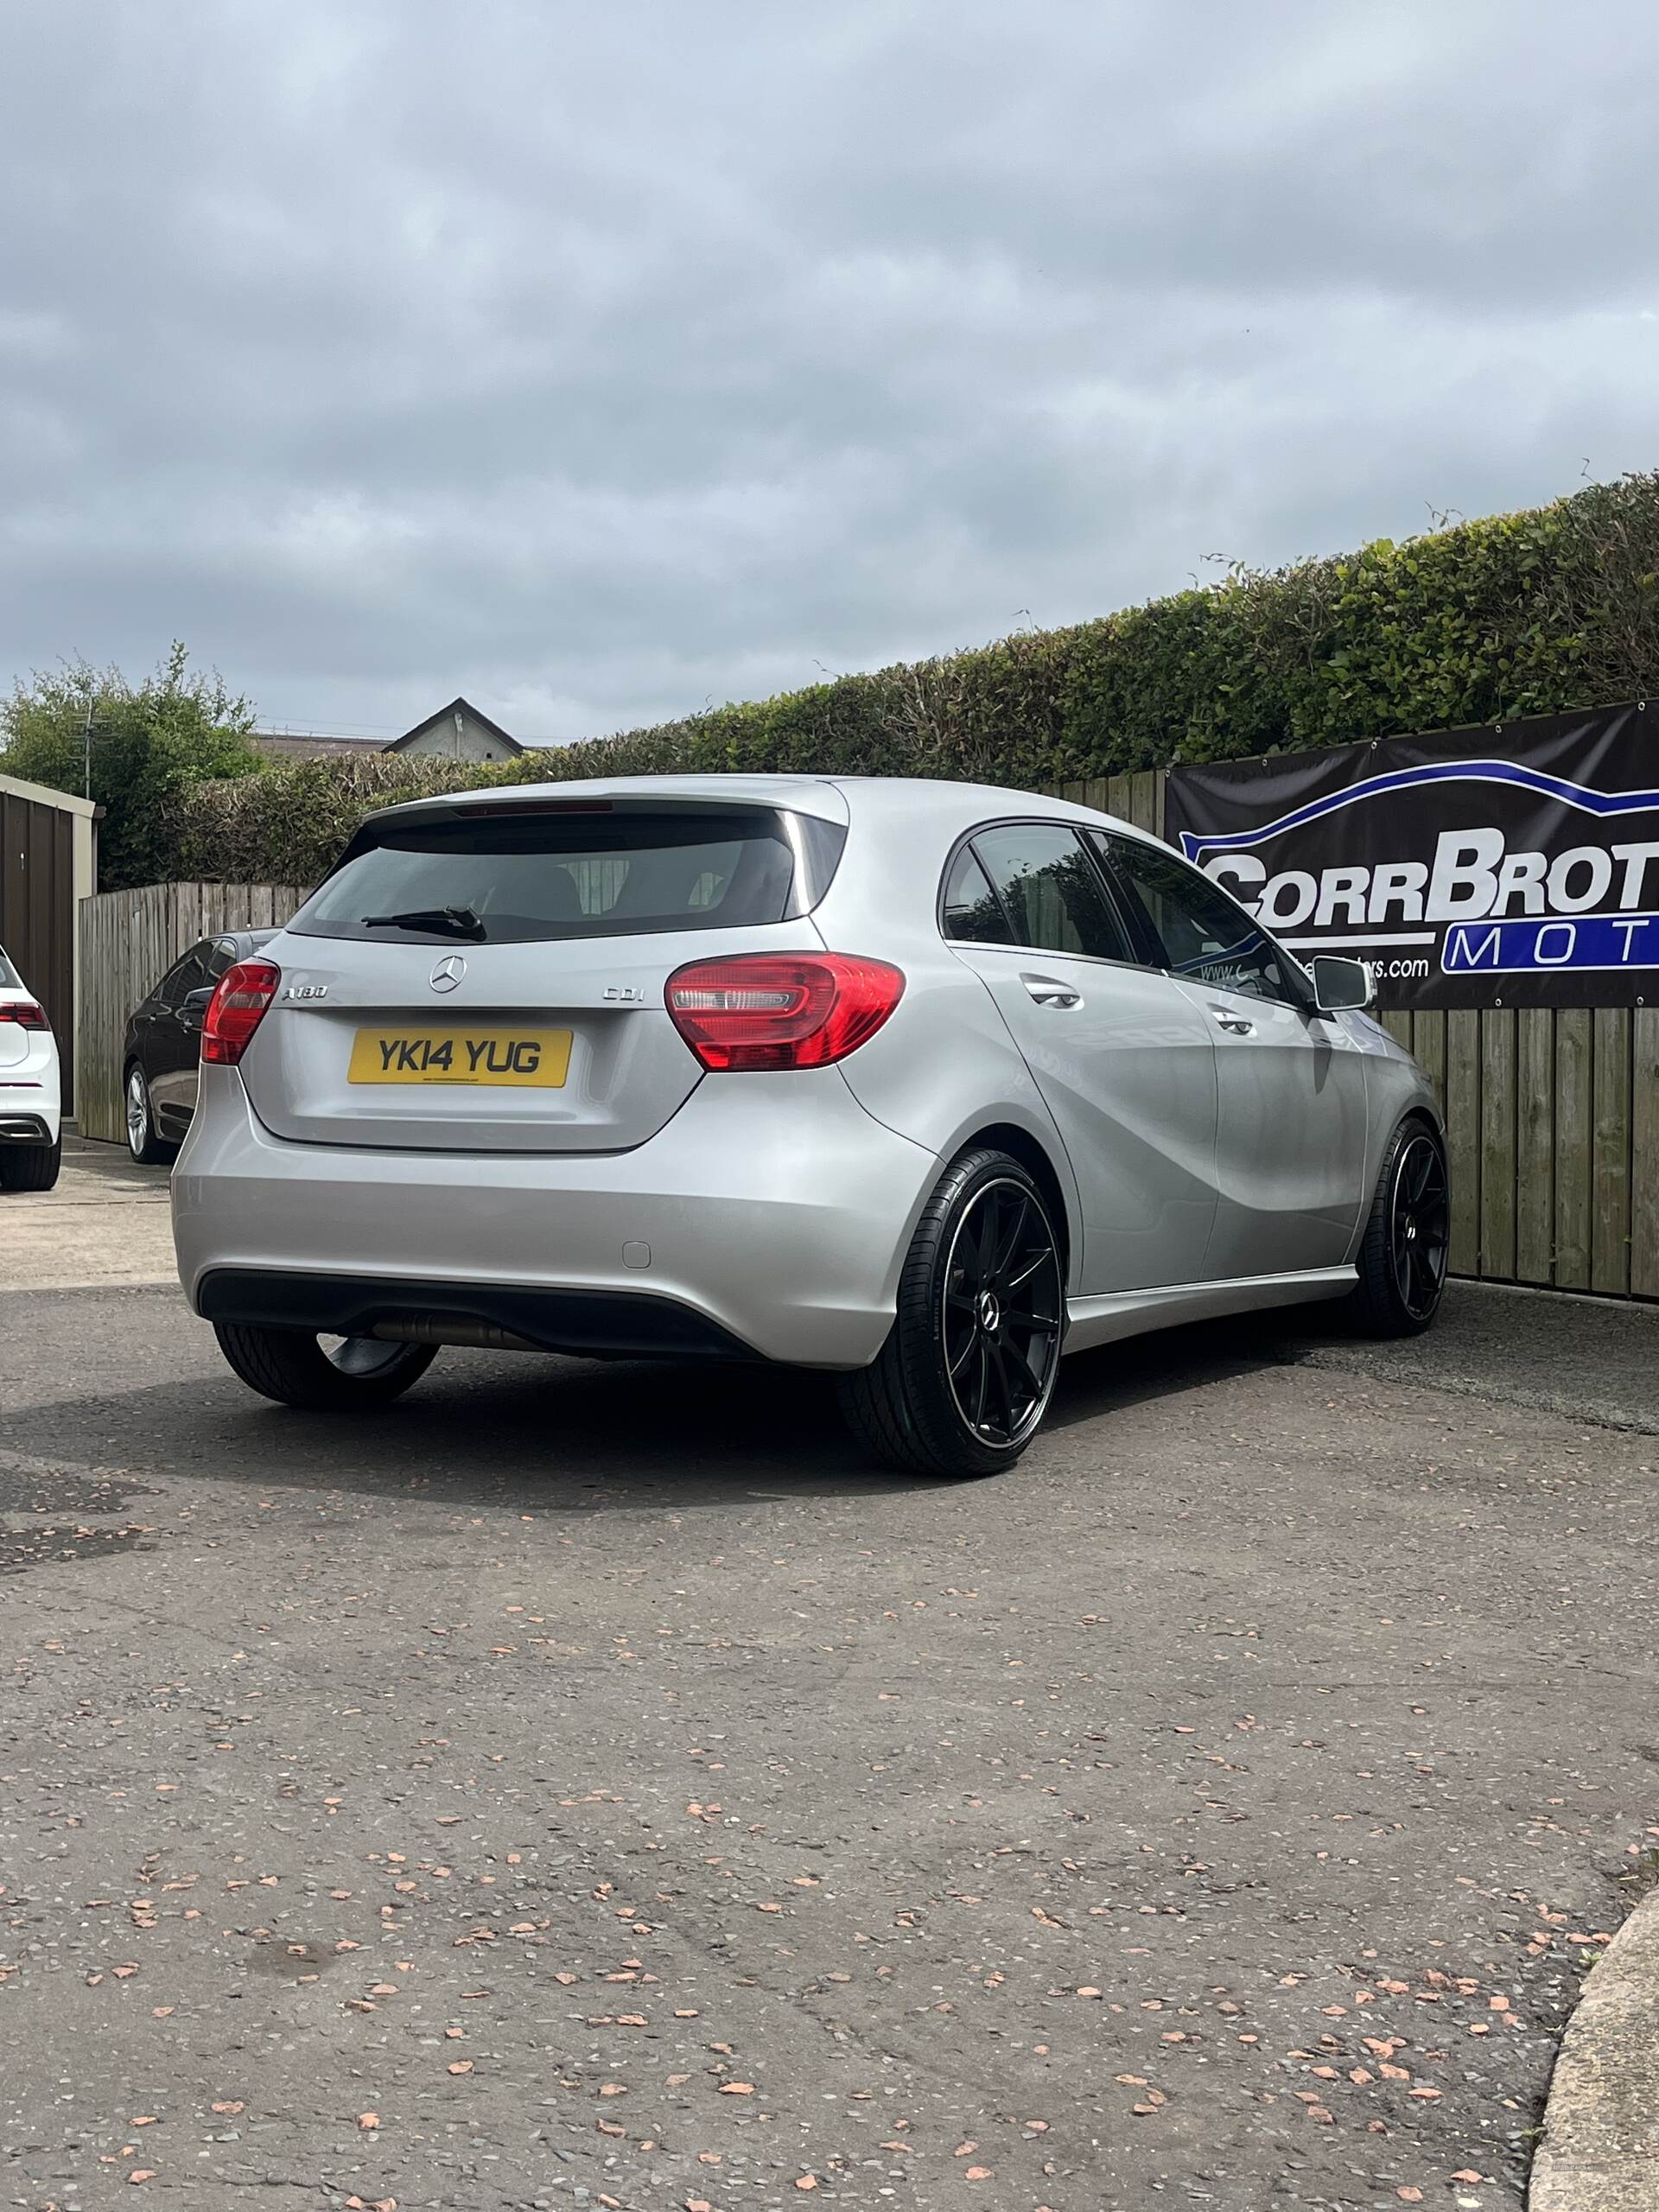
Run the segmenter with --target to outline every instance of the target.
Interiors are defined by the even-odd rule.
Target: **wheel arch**
[[[953,1158],[970,1149],[988,1148],[1003,1151],[1020,1162],[1032,1176],[1047,1207],[1061,1243],[1065,1278],[1069,1283],[1076,1247],[1075,1230],[1063,1179],[1052,1156],[1040,1140],[1026,1128],[1014,1122],[990,1122],[971,1132],[956,1148]]]
[[[1439,1141],[1444,1152],[1449,1152],[1445,1117],[1427,1077],[1415,1059],[1389,1039],[1390,1051],[1366,1060],[1367,1125],[1361,1200],[1348,1259],[1351,1260],[1358,1250],[1377,1179],[1396,1131],[1409,1119],[1420,1120]]]
[[[1358,1264],[1379,1178],[1397,1135],[1410,1125],[1415,1124],[1438,1142],[1450,1188],[1452,1166],[1446,1126],[1436,1101],[1425,1083],[1395,1103],[1393,1110],[1372,1134],[1364,1164],[1364,1183],[1354,1230],[1345,1257],[1349,1263]]]
[[[1407,1105],[1398,1116],[1394,1126],[1395,1131],[1412,1122],[1419,1123],[1444,1147],[1446,1134],[1444,1123],[1431,1101],[1417,1100]]]

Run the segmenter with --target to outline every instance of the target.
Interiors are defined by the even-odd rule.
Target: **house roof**
[[[257,750],[276,761],[322,758],[366,758],[384,749],[375,741],[334,736],[283,732],[255,732],[250,741]]]
[[[461,712],[510,748],[514,754],[521,753],[526,749],[519,741],[463,696],[459,696],[385,747],[386,752],[399,751],[439,723]]]
[[[93,820],[102,817],[105,810],[102,804],[82,797],[0,772],[0,794]]]

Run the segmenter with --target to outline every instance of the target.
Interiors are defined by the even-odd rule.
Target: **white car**
[[[1178,1320],[1335,1298],[1369,1331],[1405,1336],[1432,1322],[1445,1275],[1448,1195],[1440,1118],[1422,1071],[1364,1009],[1373,985],[1359,962],[1323,957],[1305,971],[1221,887],[1130,825],[1056,799],[947,782],[710,775],[497,788],[398,806],[370,817],[326,883],[270,942],[223,975],[203,1018],[200,1100],[171,1183],[181,1275],[234,1370],[257,1391],[297,1407],[373,1406],[410,1387],[441,1344],[782,1362],[837,1370],[849,1422],[876,1457],[931,1473],[987,1473],[1019,1456],[1046,1411],[1059,1355]]]
[[[46,1191],[58,1180],[60,1158],[60,1079],[57,1044],[44,1009],[24,986],[18,972],[0,947],[0,1191]]]

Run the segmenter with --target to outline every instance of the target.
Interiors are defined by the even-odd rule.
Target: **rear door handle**
[[[1225,1007],[1211,1007],[1211,1016],[1219,1027],[1231,1033],[1244,1036],[1255,1033],[1255,1026],[1253,1021]]]
[[[1022,973],[1020,979],[1031,997],[1037,1004],[1063,1009],[1074,1007],[1081,1003],[1081,994],[1067,983],[1053,978],[1033,973]]]

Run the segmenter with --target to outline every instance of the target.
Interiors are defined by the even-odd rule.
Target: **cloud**
[[[1611,0],[1595,38],[1546,0],[1345,10],[1293,0],[1270,10],[849,0],[815,13],[712,0],[590,11],[515,0],[465,11],[429,0],[182,0],[161,13],[89,0],[8,16],[9,130],[0,148],[0,669],[79,652],[143,667],[177,633],[257,698],[267,720],[394,730],[461,688],[526,735],[573,737],[1130,602],[1212,572],[1211,556],[1268,563],[1548,496],[1655,459],[1656,335],[1644,91],[1659,63],[1659,27],[1637,0]]]

